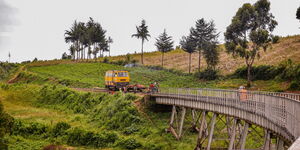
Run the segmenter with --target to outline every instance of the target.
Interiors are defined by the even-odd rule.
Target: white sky
[[[8,60],[8,53],[11,52],[12,57],[12,61],[19,61],[32,60],[35,56],[39,59],[49,59],[60,58],[63,52],[67,52],[69,47],[64,40],[64,31],[69,28],[75,19],[79,21],[87,21],[91,16],[96,21],[100,22],[103,28],[107,30],[107,34],[113,38],[114,42],[111,46],[111,54],[116,55],[136,52],[140,52],[141,45],[141,41],[130,36],[137,31],[135,26],[140,24],[141,20],[145,19],[150,31],[151,38],[144,46],[145,51],[155,51],[156,49],[154,45],[155,39],[166,27],[168,34],[172,36],[175,41],[175,45],[179,45],[179,41],[182,36],[188,34],[190,27],[194,26],[197,19],[204,18],[207,20],[213,19],[220,34],[220,42],[223,42],[223,33],[237,10],[242,4],[247,2],[254,3],[256,0],[0,0],[0,13],[3,13],[1,5],[4,2],[13,9],[6,15],[0,14],[0,17],[13,17],[9,23],[14,27],[4,30],[0,30],[0,61],[4,61]],[[271,0],[271,11],[275,17],[279,24],[273,33],[282,36],[300,34],[300,22],[296,20],[295,14],[297,9],[300,5],[299,0]],[[0,24],[3,19],[0,18]]]

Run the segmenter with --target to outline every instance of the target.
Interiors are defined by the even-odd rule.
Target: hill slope
[[[254,65],[276,65],[285,60],[290,59],[299,64],[300,60],[300,35],[296,35],[298,36],[293,36],[281,38],[277,44],[273,44],[266,52],[262,52],[260,59],[256,59]],[[178,49],[165,54],[164,58],[166,59],[164,63],[166,68],[174,68],[183,71],[188,72],[188,54],[183,51]],[[217,67],[219,68],[222,74],[228,74],[234,72],[238,68],[245,64],[244,60],[239,58],[234,58],[229,54],[227,54],[224,46],[220,45],[220,62]],[[157,52],[152,52],[148,53],[145,53],[144,57],[144,61],[145,65],[161,65],[161,53]],[[198,53],[194,53],[192,56],[192,71],[196,71],[198,67]],[[120,60],[124,60],[126,58],[123,56],[117,56],[111,57],[108,59],[114,61]],[[131,54],[132,58],[136,60],[140,60],[140,54]],[[204,59],[202,58],[201,64],[203,69],[206,65]]]

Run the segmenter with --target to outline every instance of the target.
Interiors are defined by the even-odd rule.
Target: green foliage
[[[117,95],[110,99],[105,99],[98,105],[92,111],[92,116],[93,120],[97,120],[100,124],[109,129],[123,129],[129,127],[134,128],[133,125],[142,123],[143,121],[140,117],[135,107],[133,106],[132,101],[136,99],[135,95],[130,94],[126,94],[126,96],[125,97],[121,97]]]
[[[271,37],[272,39],[272,43],[275,44],[279,42],[280,38],[280,37],[276,35],[277,36],[273,36]]]
[[[293,81],[292,81],[289,87],[289,90],[300,90],[300,81],[295,81],[297,80]]]
[[[14,120],[11,116],[4,112],[2,103],[1,102],[0,100],[0,149],[6,150],[7,148],[8,150],[7,141],[4,140],[3,137],[7,134],[12,132],[12,128],[11,128],[13,125]]]
[[[214,68],[218,62],[219,58],[219,54],[217,50],[217,46],[219,33],[217,33],[217,31],[215,27],[214,21],[205,21],[204,18],[202,18],[196,21],[196,26],[191,28],[190,31],[191,40],[196,43],[196,50],[199,51],[199,57],[201,53],[203,50],[204,56],[204,57],[208,65],[208,68]],[[200,71],[200,63],[198,67],[199,70],[197,71]],[[199,59],[200,61],[200,56]]]
[[[273,66],[266,65],[262,65],[260,66],[256,66],[252,67],[251,72],[252,80],[269,80],[273,79],[277,76],[281,74],[283,70],[282,68]],[[246,79],[247,77],[247,67],[241,67],[243,68],[239,68],[234,72],[233,76],[235,77],[242,78]]]
[[[17,64],[12,63],[0,62],[0,80],[7,79],[5,78],[9,77],[10,74],[17,70],[18,66]]]
[[[259,57],[259,52],[261,49],[266,50],[269,45],[270,45],[271,39],[270,31],[271,33],[277,25],[277,23],[274,19],[274,17],[270,12],[270,2],[267,0],[259,0],[254,4],[252,5],[248,3],[244,4],[241,8],[239,8],[236,14],[232,19],[231,24],[227,28],[225,34],[225,46],[228,53],[232,53],[234,56],[238,56],[245,59],[247,67],[250,70],[256,57]],[[248,77],[248,85],[250,87],[251,75],[249,71],[247,75]]]
[[[79,128],[74,128],[68,132],[67,140],[67,144],[74,146],[87,146],[102,147],[106,147],[114,143],[118,140],[118,135],[112,132],[94,133],[95,132],[86,131]]]
[[[118,146],[119,146],[125,149],[131,150],[136,149],[142,147],[142,144],[135,139],[133,138],[126,138],[128,139],[123,139],[118,142]]]
[[[205,71],[197,72],[195,73],[195,77],[202,80],[215,80],[219,78],[218,71],[213,69],[208,68],[208,69],[203,70]]]
[[[76,92],[64,87],[54,86],[43,86],[39,92],[40,94],[37,102],[41,104],[53,105],[58,106],[63,106],[68,109],[73,111],[75,113],[84,113],[86,112],[93,107],[101,102],[105,95],[104,94],[96,95],[98,94],[86,93],[80,93]]]
[[[48,132],[50,127],[40,123],[34,122],[24,122],[20,120],[16,120],[14,123],[12,130],[12,133],[15,135],[20,135],[25,137],[28,136],[32,135],[39,136],[46,136],[46,135]]]
[[[53,137],[56,137],[61,136],[66,134],[66,130],[67,130],[72,127],[67,123],[63,122],[59,122],[53,127],[51,132]]]
[[[173,48],[173,43],[174,43],[171,36],[167,36],[169,35],[165,32],[167,31],[165,29],[164,32],[162,34],[161,33],[157,39],[156,37],[156,41],[155,46],[157,47],[158,51],[160,51],[162,54],[161,63],[162,61],[162,65],[163,67],[164,57],[164,53],[171,51]]]

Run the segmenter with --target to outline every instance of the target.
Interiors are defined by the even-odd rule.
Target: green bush
[[[198,72],[195,73],[195,77],[202,80],[215,80],[219,78],[218,72],[217,70],[209,69],[205,69],[204,71]]]
[[[100,124],[109,129],[123,129],[132,126],[133,124],[137,124],[142,123],[142,119],[140,117],[138,112],[132,103],[132,101],[136,99],[136,98],[137,97],[132,94],[126,94],[126,96],[125,97],[118,95],[114,95],[114,97],[105,99],[98,105],[92,111],[92,118],[100,123]]]
[[[67,136],[67,142],[69,145],[78,146],[85,146],[102,147],[106,147],[110,144],[114,144],[118,139],[118,138],[117,134],[111,132],[109,133],[103,132],[105,133],[96,133],[88,131],[83,130],[79,128],[75,128],[71,130],[70,130]]]
[[[280,38],[279,36],[272,36],[272,43],[275,44],[279,42]]]
[[[131,150],[136,149],[142,147],[142,144],[137,141],[136,139],[132,138],[128,138],[126,139],[121,140],[118,142],[118,146],[120,146],[122,148]]]
[[[12,131],[14,135],[18,135],[25,136],[33,135],[44,136],[49,130],[49,126],[35,122],[29,122],[29,123],[18,120],[17,119],[14,123]]]
[[[151,142],[152,143],[147,143],[144,147],[145,150],[162,150],[164,146],[160,144],[155,144]]]
[[[282,72],[283,68],[279,67],[272,66],[266,65],[262,65],[260,66],[256,66],[252,67],[251,72],[252,81],[253,80],[269,80],[273,79],[277,76]],[[235,77],[247,79],[247,67],[241,67],[243,68],[239,68],[234,72],[233,76]]]
[[[292,81],[289,87],[289,90],[300,90],[300,81],[295,81],[297,80],[293,81]]]
[[[63,122],[58,122],[52,129],[51,133],[53,137],[56,137],[61,136],[66,134],[66,130],[67,130],[72,127],[67,123]]]
[[[43,86],[39,92],[38,100],[37,102],[41,104],[53,105],[58,107],[63,106],[68,109],[73,111],[75,113],[84,113],[93,108],[93,107],[101,102],[105,96],[105,94],[83,93],[76,92],[64,87],[54,86]]]
[[[7,141],[2,138],[7,134],[10,134],[12,132],[12,128],[11,128],[13,125],[14,120],[11,116],[4,112],[2,103],[1,102],[0,100],[0,149],[6,150],[7,148],[8,150]]]

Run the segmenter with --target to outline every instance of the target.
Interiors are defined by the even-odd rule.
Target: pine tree
[[[162,61],[162,68],[164,64],[164,53],[171,51],[173,49],[173,45],[174,41],[173,43],[172,38],[171,36],[167,36],[169,35],[165,32],[167,31],[165,29],[164,32],[162,34],[161,33],[157,39],[156,37],[156,41],[155,46],[157,47],[158,51],[160,51],[162,54],[162,58],[161,63]]]

